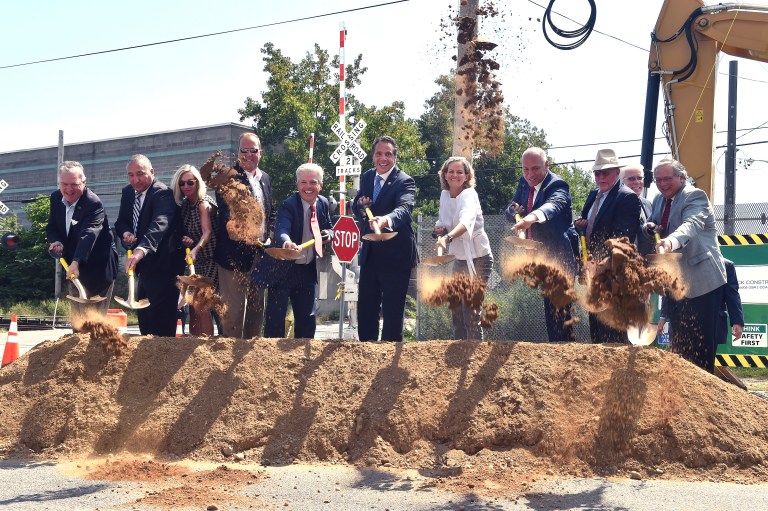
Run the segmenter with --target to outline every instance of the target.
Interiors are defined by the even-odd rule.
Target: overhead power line
[[[222,35],[275,26],[348,13],[391,5],[411,1],[409,0],[395,0],[388,2],[333,12],[263,24],[254,26],[198,35],[131,46],[91,52],[86,53],[27,62],[1,66],[0,69],[6,69],[31,65],[98,55],[167,44],[197,39]]]

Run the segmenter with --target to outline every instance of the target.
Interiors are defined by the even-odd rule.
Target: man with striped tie
[[[406,299],[412,271],[418,260],[411,216],[415,197],[415,180],[396,166],[397,154],[397,145],[393,137],[383,136],[376,139],[373,144],[373,159],[374,167],[363,174],[360,183],[360,189],[353,203],[352,211],[359,217],[363,236],[375,231],[374,226],[383,232],[398,232],[397,236],[385,241],[363,241],[359,258],[361,270],[359,285],[358,320],[358,335],[360,341],[379,341],[379,317],[383,319],[381,341],[402,341]],[[370,209],[373,218],[369,221],[365,212],[366,208]]]
[[[175,278],[183,272],[184,260],[178,237],[181,216],[170,189],[156,179],[151,162],[146,156],[138,154],[131,157],[127,167],[129,185],[123,188],[118,216],[115,225],[116,233],[125,248],[134,250],[132,256],[126,259],[126,270],[133,269],[138,277],[136,300],[147,298],[150,303],[149,307],[137,310],[141,335],[175,336],[178,293]]]

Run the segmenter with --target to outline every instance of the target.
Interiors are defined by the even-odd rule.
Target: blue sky
[[[316,44],[337,54],[339,21],[347,24],[347,62],[360,52],[369,71],[355,93],[364,103],[380,106],[399,100],[405,101],[408,116],[416,118],[422,113],[424,101],[437,90],[433,79],[452,68],[452,51],[441,38],[440,22],[458,0],[414,0],[343,14],[195,40],[36,65],[0,69],[0,152],[55,145],[60,128],[69,143],[238,121],[237,111],[247,96],[258,97],[266,87],[260,48],[270,41],[296,61]],[[506,102],[512,111],[545,131],[554,147],[584,145],[551,151],[557,161],[592,160],[599,146],[586,144],[624,140],[633,141],[612,145],[621,156],[639,154],[645,98],[648,46],[661,1],[597,0],[597,30],[613,37],[594,32],[583,46],[567,52],[550,47],[540,32],[544,1],[494,0],[502,16],[481,27],[482,36],[499,44],[497,56]],[[43,0],[36,2],[3,2],[0,13],[5,22],[0,35],[0,66],[117,48],[283,21],[382,3],[376,0],[283,1],[148,1],[114,2],[71,0],[64,2]],[[740,64],[739,104],[738,128],[757,127],[768,120],[768,112],[762,107],[768,84],[768,65],[744,60]],[[768,164],[757,161],[738,174],[737,202],[763,200],[756,191]],[[718,91],[718,130],[725,128],[728,56],[722,58]],[[581,21],[587,18],[588,2],[555,2],[555,10]],[[767,144],[747,147],[743,156],[768,160]],[[739,142],[768,140],[768,130],[757,130]],[[725,142],[725,134],[718,136],[718,145]],[[659,140],[657,152],[667,147]]]

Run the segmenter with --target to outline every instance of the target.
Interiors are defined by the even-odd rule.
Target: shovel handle
[[[127,252],[127,257],[129,257],[130,258],[132,256],[133,252],[131,249],[128,249]],[[134,275],[134,271],[133,269],[129,269],[128,272],[128,276],[131,277]]]
[[[657,245],[661,240],[661,238],[658,232],[656,231],[654,231],[654,239]],[[659,249],[659,253],[663,254],[666,251],[663,249]]]
[[[185,250],[185,254],[186,262],[188,265],[192,265],[193,263],[192,259],[189,254],[191,250],[188,246]]]
[[[517,234],[518,237],[522,239],[526,239],[526,234],[524,230],[520,230]],[[518,223],[522,221],[522,217],[519,213],[515,213],[514,217],[516,222],[518,222]]]
[[[588,255],[587,251],[586,238],[583,234],[578,238],[580,238],[580,242],[582,254],[582,261],[586,264],[588,260]]]
[[[369,220],[373,220],[374,218],[370,209],[366,207],[365,210],[367,216]],[[381,234],[381,231],[378,225],[379,224],[374,223],[374,232],[377,234]]]
[[[67,272],[69,271],[69,266],[66,262],[66,260],[62,257],[58,259],[66,273]],[[74,276],[74,274],[71,274],[69,278],[72,279]]]
[[[304,250],[302,249],[308,248],[314,245],[316,240],[312,239],[305,242],[298,246],[298,248]]]

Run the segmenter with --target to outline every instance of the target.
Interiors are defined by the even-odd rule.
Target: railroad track
[[[19,331],[32,330],[39,330],[47,328],[67,328],[71,327],[68,316],[56,316],[55,321],[53,316],[25,316],[17,315],[17,323]],[[11,321],[11,315],[6,316],[0,316],[0,328],[8,329]]]

